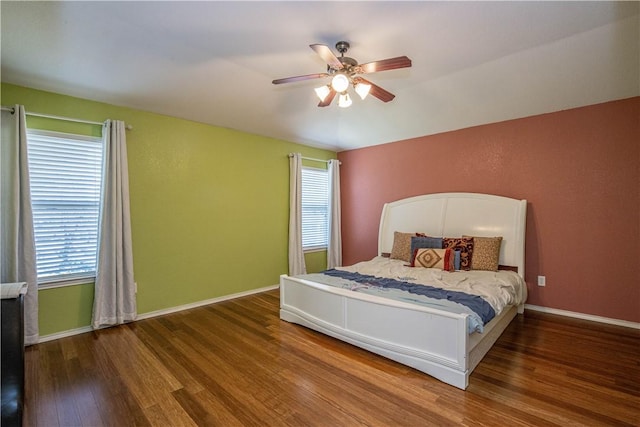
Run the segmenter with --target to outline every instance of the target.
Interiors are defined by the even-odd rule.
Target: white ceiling
[[[6,82],[149,111],[339,151],[640,95],[640,2],[399,2],[395,1],[315,2],[14,2],[1,1],[1,78]],[[326,64],[307,45],[319,42],[333,47],[340,39],[352,43],[348,55],[362,63],[404,55],[412,59],[414,67],[366,75],[368,79],[395,94],[397,98],[386,104],[372,97],[362,101],[355,95],[352,107],[343,110],[335,104],[318,109],[314,89],[321,81],[309,81],[273,86],[272,79],[326,71]]]

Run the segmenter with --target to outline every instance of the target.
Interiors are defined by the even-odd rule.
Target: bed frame
[[[352,344],[419,370],[460,389],[467,389],[470,374],[518,312],[523,313],[523,306],[508,308],[486,325],[483,333],[468,334],[466,314],[457,314],[333,287],[282,274],[280,278],[280,319],[298,324]],[[432,236],[503,236],[500,254],[500,265],[514,267],[524,279],[524,259],[526,212],[526,201],[491,195],[471,193],[441,193],[414,197],[385,204],[382,211],[379,231],[378,254],[391,253],[395,231],[422,232]]]

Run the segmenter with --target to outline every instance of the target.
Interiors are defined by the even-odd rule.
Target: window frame
[[[102,192],[104,169],[104,139],[100,136],[93,136],[31,128],[27,128],[27,146],[29,154],[29,165],[30,185],[32,186],[33,177],[32,173],[31,142],[34,136],[38,137],[63,139],[79,143],[97,144],[100,148],[100,152],[98,196],[98,209],[95,233],[96,239],[95,262],[92,271],[58,274],[45,277],[40,276],[40,271],[37,271],[38,276],[37,281],[39,289],[46,289],[62,287],[83,284],[89,284],[95,282],[99,244],[100,220],[103,191]],[[33,188],[31,196],[32,211],[34,214],[34,237],[37,241],[36,231],[35,208],[33,193]],[[37,258],[38,251],[36,242],[36,267],[38,256]]]

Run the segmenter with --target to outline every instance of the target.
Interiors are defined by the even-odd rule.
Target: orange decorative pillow
[[[441,269],[447,271],[454,271],[454,252],[450,249],[421,248],[416,249],[415,256],[411,265],[412,267],[435,268]]]

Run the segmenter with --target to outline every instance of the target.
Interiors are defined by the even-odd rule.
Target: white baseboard
[[[238,298],[279,288],[279,284],[251,290],[215,298],[209,299],[187,304],[154,311],[141,314],[138,315],[136,321],[156,317],[181,311],[224,301]],[[41,343],[67,337],[93,331],[92,326],[85,326],[83,327],[77,328],[42,336],[39,337],[38,343]]]
[[[525,304],[525,309],[535,311],[558,315],[592,321],[637,329],[640,329],[640,323],[616,319],[593,315],[586,314],[540,306]]]
[[[238,298],[254,294],[268,291],[278,289],[280,285],[271,286],[255,289],[234,294],[224,296],[178,306],[154,311],[141,314],[138,315],[136,320],[141,320],[151,318],[176,312],[207,305]]]
[[[94,329],[90,326],[85,326],[78,328],[72,329],[47,335],[40,336],[37,343],[41,343],[58,339],[80,334],[90,332]]]

